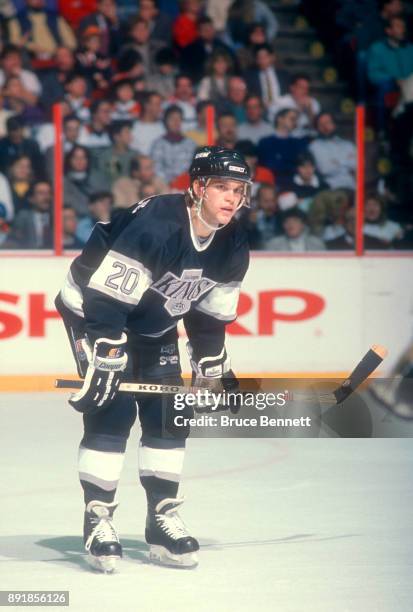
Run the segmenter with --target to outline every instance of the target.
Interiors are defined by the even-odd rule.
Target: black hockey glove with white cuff
[[[212,393],[218,394],[224,391],[227,393],[238,393],[240,388],[238,380],[230,367],[230,360],[224,347],[221,353],[217,356],[204,357],[197,361],[193,359],[193,351],[189,342],[187,348],[190,358],[192,370],[192,385],[195,387],[208,389]],[[230,409],[232,413],[237,413],[241,407],[238,402],[229,401],[223,402],[221,406],[213,409],[204,405],[194,408],[198,412],[212,412],[212,410],[226,410]]]
[[[118,390],[128,359],[125,351],[127,338],[124,332],[119,340],[113,340],[105,338],[100,338],[96,340],[92,351],[87,339],[82,340],[82,347],[87,356],[89,364],[82,388],[79,392],[71,396],[69,402],[73,408],[82,413],[93,414],[102,410],[113,400]]]

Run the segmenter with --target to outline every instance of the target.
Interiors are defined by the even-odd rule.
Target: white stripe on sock
[[[124,460],[124,453],[98,451],[79,446],[78,465],[79,474],[82,474],[82,479],[94,482],[98,479],[100,481],[105,481],[111,484],[110,489],[113,489],[113,483],[119,480]],[[88,474],[92,478],[87,478]]]
[[[156,476],[160,478],[169,479],[178,482],[183,468],[185,449],[183,448],[161,449],[144,446],[140,443],[138,451],[139,465],[139,473],[143,476]]]

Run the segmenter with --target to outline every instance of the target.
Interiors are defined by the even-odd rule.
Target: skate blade
[[[94,556],[89,553],[87,559],[87,561],[93,569],[105,573],[112,573],[116,570],[118,561],[120,560],[120,556],[104,556],[98,557]]]
[[[195,568],[199,562],[198,556],[196,552],[187,553],[180,555],[175,555],[170,552],[164,547],[157,545],[150,545],[149,559],[152,562],[163,566],[179,568]]]

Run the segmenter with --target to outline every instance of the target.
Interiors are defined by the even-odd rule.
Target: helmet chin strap
[[[211,179],[210,178],[205,181],[203,188],[203,193],[201,197],[197,198],[194,193],[191,185],[190,190],[190,194],[195,204],[196,214],[199,219],[203,225],[212,231],[216,231],[224,228],[230,221],[225,224],[221,224],[213,225],[207,222],[202,215],[202,205],[207,198],[206,189]],[[243,206],[245,198],[245,194],[241,199],[240,204],[238,205],[236,210],[239,210]]]

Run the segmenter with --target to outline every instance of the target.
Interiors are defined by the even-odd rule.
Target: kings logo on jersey
[[[151,288],[167,299],[164,305],[165,308],[171,316],[180,316],[189,311],[192,302],[197,300],[217,283],[205,277],[202,277],[202,269],[191,269],[183,271],[180,278],[171,272],[164,274],[161,279],[152,284]]]

